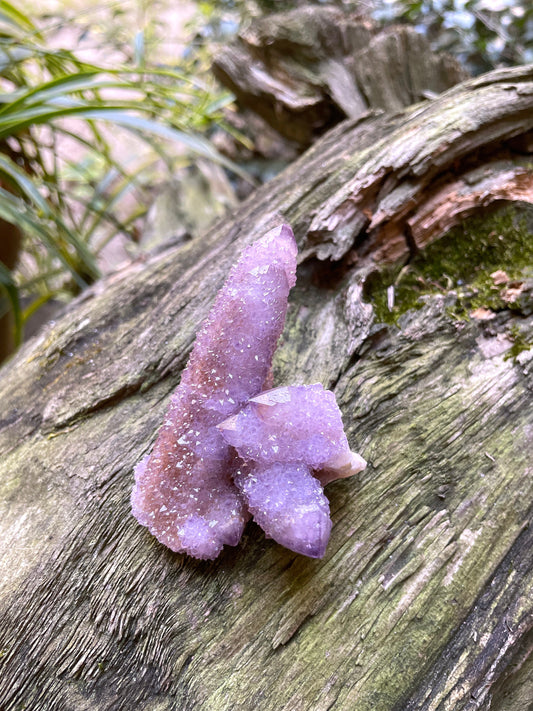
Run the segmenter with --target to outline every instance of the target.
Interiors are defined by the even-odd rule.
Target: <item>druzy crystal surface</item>
[[[236,471],[235,480],[245,499],[248,508],[254,519],[263,529],[267,536],[293,551],[314,558],[320,558],[324,555],[331,529],[329,503],[323,491],[322,485],[310,472],[309,468],[304,464],[295,462],[277,462],[269,465],[245,463]]]
[[[243,459],[263,464],[279,462],[300,462],[312,469],[323,485],[338,478],[350,476],[364,469],[367,463],[358,455],[351,451],[343,428],[342,417],[333,392],[325,390],[321,384],[281,387],[270,390],[250,399],[247,405],[236,414],[219,425],[219,429],[228,443],[232,445]]]
[[[367,463],[350,450],[334,394],[318,384],[277,388],[261,392],[270,385],[272,358],[285,321],[289,291],[295,282],[297,248],[289,225],[281,225],[244,250],[216,298],[211,311],[198,334],[186,369],[174,394],[151,454],[137,464],[131,502],[135,518],[170,549],[202,559],[214,559],[225,544],[236,545],[251,514],[268,536],[296,552],[312,557],[323,557],[331,529],[329,504],[322,487],[331,480],[361,471]]]
[[[227,442],[233,446],[246,464],[235,471],[234,480],[255,520],[271,538],[294,551],[313,557],[323,557],[331,528],[328,502],[323,492],[323,485],[335,479],[352,475],[364,469],[367,463],[358,455],[351,452],[345,435],[340,411],[333,393],[325,390],[321,384],[275,388],[252,398],[240,412],[221,423],[218,427]]]
[[[288,294],[295,281],[297,249],[291,229],[285,225],[273,230],[245,250],[231,271],[199,333],[179,386],[172,397],[169,409],[151,454],[136,467],[134,488],[131,497],[133,513],[140,523],[172,550],[207,559],[216,557],[224,544],[237,545],[249,514],[232,478],[238,464],[234,450],[226,443],[216,425],[226,418],[238,412],[251,397],[260,393],[269,373],[273,354],[284,324]]]

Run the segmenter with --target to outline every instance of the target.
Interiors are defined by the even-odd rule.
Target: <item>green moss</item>
[[[455,291],[458,297],[451,315],[466,319],[471,311],[480,307],[497,311],[504,308],[519,309],[518,305],[505,299],[505,284],[496,284],[491,274],[498,270],[504,271],[511,281],[521,279],[533,265],[533,209],[528,206],[519,211],[513,207],[501,208],[487,216],[470,218],[422,251],[405,266],[400,265],[383,269],[370,276],[365,289],[365,296],[374,306],[377,320],[388,323],[396,323],[399,317],[408,310],[422,306],[420,296]],[[394,286],[394,306],[390,310],[387,301],[387,288]]]
[[[509,335],[514,343],[505,355],[505,360],[516,359],[521,352],[529,350],[533,347],[533,342],[527,339],[527,338],[521,330],[518,325],[514,324],[509,330]]]

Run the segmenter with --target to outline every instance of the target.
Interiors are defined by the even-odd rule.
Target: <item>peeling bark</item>
[[[0,370],[0,555],[3,574],[0,578],[0,706],[8,711],[229,709],[287,711],[341,709],[364,711],[489,709],[518,711],[520,699],[509,684],[527,670],[533,620],[532,499],[533,490],[532,349],[512,357],[514,327],[533,343],[533,315],[504,309],[489,321],[458,321],[448,315],[454,294],[428,296],[420,310],[404,313],[397,328],[375,323],[372,308],[362,298],[365,276],[379,263],[407,257],[410,246],[407,224],[420,248],[458,218],[446,217],[420,238],[433,199],[445,206],[447,186],[480,186],[490,175],[469,183],[468,173],[507,155],[501,172],[490,171],[496,185],[530,185],[531,167],[523,158],[533,126],[533,66],[498,71],[463,84],[435,99],[393,115],[371,116],[341,123],[284,172],[203,236],[95,284]],[[276,384],[319,381],[336,391],[351,446],[371,463],[359,479],[338,481],[327,488],[334,525],[325,559],[307,560],[267,540],[252,523],[240,545],[207,564],[170,553],[138,525],[128,510],[133,467],[150,448],[200,324],[238,253],[282,218],[293,224],[301,250],[300,268],[274,370]],[[530,199],[529,188],[519,190],[521,200]]]

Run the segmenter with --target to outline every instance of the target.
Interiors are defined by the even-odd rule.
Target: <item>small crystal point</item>
[[[223,438],[236,449],[240,457],[247,461],[267,463],[292,461],[302,463],[312,469],[315,476],[324,484],[339,478],[351,476],[363,470],[366,466],[365,460],[357,454],[351,451],[343,428],[342,417],[333,393],[324,389],[321,384],[279,387],[254,396],[240,412],[218,425]]]
[[[251,402],[270,407],[280,404],[291,402],[291,392],[296,392],[296,386],[289,387],[285,386],[271,389],[251,398],[249,402]],[[301,386],[305,388],[310,386]]]
[[[216,425],[216,428],[221,431],[225,431],[227,432],[234,431],[238,425],[238,421],[237,416],[233,416],[228,418],[222,422]]]
[[[312,476],[306,465],[295,463],[278,463],[271,466],[245,465],[239,469],[235,479],[255,520],[270,538],[293,551],[314,558],[322,558],[325,552],[331,529],[331,521],[329,513],[329,503],[318,480]]]
[[[332,459],[324,463],[320,471],[316,472],[316,476],[324,486],[332,481],[337,479],[350,477],[366,469],[367,463],[359,454],[349,450],[344,450]]]

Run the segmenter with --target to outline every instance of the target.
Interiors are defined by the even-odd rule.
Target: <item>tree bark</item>
[[[372,108],[392,112],[440,93],[467,77],[467,73],[451,55],[433,53],[426,38],[411,27],[403,25],[380,29],[370,18],[354,13],[348,13],[337,7],[311,5],[264,17],[242,30],[237,41],[223,48],[214,59],[213,72],[235,95],[240,105],[254,111],[286,138],[306,148],[317,137],[344,117],[359,118]]]
[[[428,295],[421,309],[406,312],[397,326],[380,325],[363,297],[363,283],[371,271],[406,259],[442,235],[477,204],[490,202],[489,180],[500,186],[493,196],[532,202],[530,137],[533,126],[533,66],[496,71],[394,115],[383,113],[343,122],[203,237],[135,265],[89,289],[0,370],[0,555],[1,708],[55,711],[231,709],[277,711],[341,709],[363,711],[489,709],[512,711],[526,708],[533,618],[533,540],[531,496],[533,492],[532,350],[512,351],[517,326],[525,343],[533,343],[533,317],[528,309],[499,311],[490,321],[450,317],[454,294]],[[210,563],[170,553],[131,517],[129,505],[133,466],[149,451],[200,324],[238,253],[283,218],[293,225],[300,248],[300,268],[274,370],[276,384],[319,381],[336,392],[351,445],[371,463],[359,478],[336,482],[327,488],[335,527],[323,560],[305,559],[271,542],[251,523],[242,542]],[[462,190],[476,197],[456,201]]]

